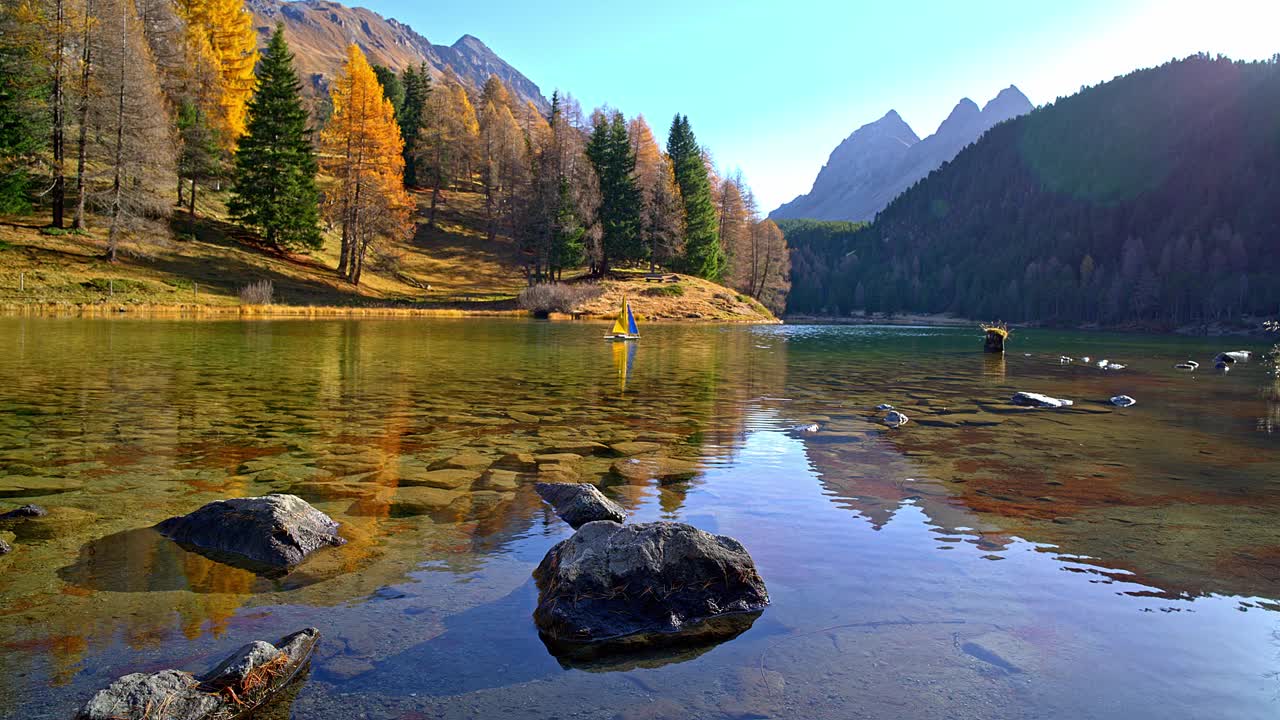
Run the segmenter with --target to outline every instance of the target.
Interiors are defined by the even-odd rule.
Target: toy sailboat
[[[609,334],[605,335],[605,339],[613,341],[625,341],[638,340],[640,336],[635,319],[628,302],[624,299],[622,308]]]

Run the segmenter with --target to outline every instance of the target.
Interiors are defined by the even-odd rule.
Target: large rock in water
[[[166,520],[156,526],[157,530],[172,540],[207,550],[241,556],[250,560],[277,568],[288,567],[299,563],[312,552],[323,547],[343,545],[346,541],[337,534],[338,523],[297,496],[281,494],[274,494],[261,497],[240,498],[210,503],[187,515]]]
[[[121,677],[105,689],[98,691],[75,716],[77,720],[221,720],[245,716],[290,682],[309,659],[319,638],[319,631],[308,628],[283,638],[274,645],[258,640],[243,647],[206,674],[199,676],[183,671],[168,669],[152,673],[135,673]]]
[[[545,640],[561,648],[601,644],[640,647],[650,644],[700,640],[742,632],[741,619],[748,625],[769,603],[769,596],[749,554],[739,542],[726,536],[712,535],[685,524],[666,522],[629,525],[604,521],[585,524],[574,535],[551,549],[533,574],[540,592],[534,618]]]
[[[621,523],[625,520],[626,514],[623,508],[606,497],[594,485],[579,483],[535,483],[535,489],[541,498],[553,507],[557,515],[576,530],[586,523],[603,520]]]

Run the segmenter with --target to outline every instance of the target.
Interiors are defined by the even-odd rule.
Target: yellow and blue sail
[[[638,328],[635,319],[628,302],[624,300],[623,307],[613,326],[612,331],[613,335],[638,335]]]

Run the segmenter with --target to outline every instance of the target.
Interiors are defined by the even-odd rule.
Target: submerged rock
[[[98,691],[82,708],[76,716],[77,720],[150,720],[159,718],[179,720],[222,720],[246,716],[294,678],[310,657],[319,638],[316,628],[308,628],[283,638],[275,644],[257,641],[244,646],[203,676],[196,676],[188,672],[170,669],[152,673],[135,673],[121,677],[105,689]]]
[[[1181,363],[1175,364],[1174,368],[1177,369],[1189,371],[1195,371],[1199,366],[1199,362],[1189,360]]]
[[[4,538],[0,538],[0,555],[6,554],[12,551],[11,546],[6,542]]]
[[[882,412],[894,410],[895,409],[893,405],[885,403],[885,404],[878,405],[875,409]]]
[[[158,531],[175,541],[207,550],[237,555],[274,567],[288,567],[300,563],[311,553],[323,547],[343,545],[346,541],[337,534],[338,523],[303,500],[293,495],[273,494],[261,497],[240,498],[210,503],[187,515],[166,520],[155,526]]]
[[[586,523],[603,520],[621,523],[625,520],[626,514],[623,508],[605,496],[594,485],[579,483],[546,483],[540,482],[535,484],[535,490],[541,498],[553,507],[557,515],[576,530]]]
[[[1120,395],[1113,397],[1109,400],[1110,404],[1120,407],[1130,407],[1136,404],[1136,400],[1130,396],[1124,395]]]
[[[42,507],[34,504],[28,504],[11,511],[0,513],[0,521],[40,517],[47,515],[49,512]]]
[[[811,424],[793,426],[790,430],[791,432],[799,434],[809,434],[819,432],[820,426],[816,423],[809,423]]]
[[[654,479],[664,483],[687,480],[697,475],[700,469],[698,463],[688,460],[659,456],[642,456],[622,459],[614,462],[611,467],[611,472],[631,483],[639,483]]]
[[[892,428],[897,428],[910,422],[909,418],[905,414],[895,410],[896,411],[890,411],[883,419],[884,424]]]
[[[770,603],[768,593],[749,554],[736,539],[711,534],[681,523],[659,522],[623,526],[612,522],[595,522],[584,525],[570,538],[552,547],[534,573],[540,600],[533,617],[548,644],[566,649],[604,643],[628,648],[695,640],[741,631],[732,615],[749,622]]]
[[[1012,404],[1024,407],[1055,408],[1068,407],[1074,404],[1071,400],[1060,399],[1037,393],[1019,392],[1011,397]]]

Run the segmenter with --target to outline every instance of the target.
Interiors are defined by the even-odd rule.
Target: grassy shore
[[[284,253],[263,246],[251,235],[222,219],[226,211],[217,195],[208,195],[193,226],[180,214],[168,225],[127,234],[117,262],[106,262],[106,222],[91,223],[88,233],[52,232],[41,225],[43,218],[0,218],[0,313],[34,315],[229,317],[405,317],[528,316],[516,300],[525,285],[524,258],[508,238],[488,239],[482,231],[483,196],[475,193],[448,193],[432,229],[421,221],[412,240],[382,246],[370,255],[361,285],[355,287],[337,278],[339,239],[330,232],[322,249],[312,254]],[[641,272],[623,271],[599,282],[600,295],[574,317],[590,319],[612,317],[625,295],[643,319],[724,322],[777,322],[759,303],[713,283],[683,275],[676,283],[646,283]],[[243,304],[239,292],[248,284],[268,280],[275,290],[272,304]],[[569,282],[594,282],[579,275],[565,278]]]

